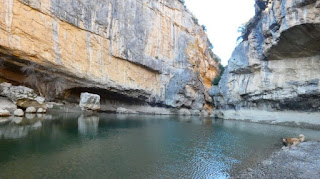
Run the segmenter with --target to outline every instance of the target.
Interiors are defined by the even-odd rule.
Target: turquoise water
[[[81,115],[71,114],[60,114],[58,115],[32,116],[22,119],[16,118],[10,122],[0,124],[0,178],[227,178],[240,170],[253,166],[256,162],[261,160],[277,149],[281,148],[280,137],[298,136],[301,132],[306,135],[307,140],[320,140],[320,131],[242,122],[217,119],[191,117],[126,115],[104,114],[97,116],[85,117]]]

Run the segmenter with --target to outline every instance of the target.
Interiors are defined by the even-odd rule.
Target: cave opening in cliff
[[[130,97],[126,95],[111,91],[106,89],[91,87],[73,87],[75,88],[68,89],[63,92],[63,100],[66,100],[67,102],[74,103],[79,103],[81,94],[86,92],[99,95],[101,99],[100,104],[101,102],[101,111],[108,112],[115,112],[115,110],[120,106],[124,106],[122,105],[128,106],[137,105],[145,105],[145,98],[140,96],[137,98]]]

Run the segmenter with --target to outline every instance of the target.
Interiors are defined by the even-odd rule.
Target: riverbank
[[[260,178],[316,178],[320,176],[320,142],[312,142],[310,141],[308,142],[301,143],[299,148],[297,150],[294,146],[290,151],[287,146],[280,151],[274,153],[267,159],[260,163],[258,163],[256,168],[252,169],[248,169],[241,172],[233,178],[237,179]]]
[[[254,110],[246,110],[243,109],[239,110],[225,110],[219,111],[219,110],[215,112],[215,116],[221,118],[229,120],[237,120],[251,122],[266,124],[278,125],[294,127],[314,129],[315,130],[320,130],[320,113],[318,112],[313,112],[291,111],[268,111],[256,109]]]

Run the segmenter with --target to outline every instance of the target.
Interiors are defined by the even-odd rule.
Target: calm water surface
[[[233,121],[226,121],[219,119],[164,116],[144,116],[138,115],[132,116],[109,114],[102,114],[98,116],[85,117],[81,115],[69,114],[58,114],[60,115],[32,116],[23,119],[16,118],[10,122],[0,124],[0,178],[140,178],[227,178],[241,170],[250,167],[281,147],[280,142],[280,137],[296,136],[303,132],[309,140],[320,140],[320,131]]]

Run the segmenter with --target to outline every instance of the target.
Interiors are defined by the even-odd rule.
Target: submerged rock
[[[89,110],[98,111],[100,108],[100,96],[96,94],[85,93],[81,93],[79,106],[83,109],[81,110]]]
[[[22,109],[18,109],[14,111],[14,116],[19,117],[23,117],[24,115],[24,111]]]

